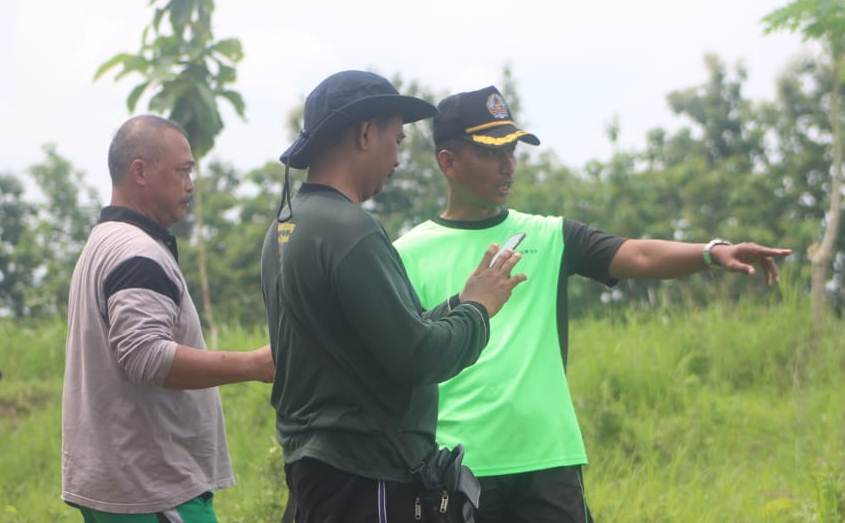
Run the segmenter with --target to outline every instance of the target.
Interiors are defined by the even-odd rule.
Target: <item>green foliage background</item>
[[[807,249],[821,238],[830,185],[832,131],[828,117],[832,72],[828,63],[812,56],[795,57],[786,67],[772,100],[751,100],[742,94],[747,73],[741,65],[732,67],[711,54],[704,58],[704,82],[669,93],[667,103],[685,124],[673,131],[658,127],[648,132],[643,148],[628,150],[617,147],[608,159],[595,159],[582,166],[569,166],[550,147],[518,147],[519,162],[510,206],[526,212],[565,216],[621,236],[704,242],[715,236],[792,248],[796,252],[786,262],[803,286],[809,281]],[[22,173],[0,173],[0,316],[27,318],[63,313],[70,270],[104,195],[98,194],[54,145],[46,147],[44,160]],[[274,215],[281,193],[282,165],[273,160],[244,172],[219,159],[206,163],[203,176],[204,233],[211,298],[221,323],[255,325],[264,321],[257,264],[263,234]],[[440,212],[445,206],[446,185],[434,159],[429,122],[408,126],[399,168],[383,192],[365,205],[380,219],[393,237]],[[734,300],[745,293],[759,294],[762,287],[751,279],[722,276],[672,281],[626,280],[613,292],[575,277],[571,286],[570,310],[584,315],[631,307],[649,309],[673,303],[704,304],[715,295]],[[201,296],[194,217],[173,227],[181,240],[182,266],[195,297]],[[828,291],[836,311],[842,307],[845,255],[840,231]],[[435,101],[444,96],[413,80],[393,78],[402,91]],[[521,103],[517,80],[507,67],[499,83],[517,113]],[[298,132],[301,109],[296,107],[289,116],[291,134]],[[613,143],[623,131],[617,120],[608,132]],[[41,194],[22,191],[28,179]],[[304,179],[304,172],[293,172],[297,184]]]

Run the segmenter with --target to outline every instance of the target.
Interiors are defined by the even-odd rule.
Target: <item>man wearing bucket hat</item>
[[[753,275],[753,264],[761,264],[768,284],[778,279],[774,258],[791,253],[786,249],[772,249],[745,242],[736,246],[718,238],[705,245],[655,240],[629,240],[600,232],[568,218],[537,216],[506,209],[516,167],[514,152],[517,141],[539,146],[539,138],[517,126],[501,93],[492,86],[449,96],[438,105],[439,113],[433,120],[437,161],[449,184],[447,210],[408,232],[395,243],[424,307],[449,294],[471,269],[466,256],[488,241],[503,241],[516,233],[526,233],[518,250],[524,255],[520,267],[529,277],[528,283],[516,290],[506,309],[491,322],[491,340],[476,364],[441,385],[437,441],[448,446],[460,441],[466,448],[465,461],[480,478],[482,489],[478,519],[479,523],[502,522],[560,523],[592,521],[584,495],[581,466],[588,461],[566,379],[568,317],[567,312],[567,278],[575,273],[613,286],[619,278],[675,278],[716,266]]]
[[[271,400],[277,414],[277,434],[285,452],[287,482],[295,505],[297,521],[413,521],[419,490],[412,480],[408,459],[417,464],[436,450],[434,435],[437,412],[437,383],[451,377],[477,359],[489,336],[489,318],[495,315],[525,276],[509,274],[521,256],[509,252],[490,267],[496,248],[486,246],[474,255],[484,257],[459,294],[424,311],[381,224],[359,205],[379,192],[397,165],[403,124],[433,116],[437,109],[421,99],[400,95],[386,79],[368,72],[344,71],[326,78],[306,98],[303,131],[281,157],[286,166],[308,170],[307,180],[292,200],[287,182],[281,211],[267,232],[262,253],[262,285],[276,370]]]

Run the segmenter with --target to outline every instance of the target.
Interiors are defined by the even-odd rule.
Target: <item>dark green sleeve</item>
[[[458,305],[444,314],[445,309],[441,306],[425,316],[405,272],[400,258],[386,238],[374,233],[364,238],[341,260],[334,273],[333,284],[343,311],[353,328],[377,363],[398,382],[414,384],[430,384],[445,381],[476,361],[489,336],[489,318],[484,306],[471,302]]]
[[[459,295],[457,293],[445,301],[439,304],[430,310],[424,311],[422,315],[424,319],[435,321],[449,314],[453,308],[457,307],[460,303]]]

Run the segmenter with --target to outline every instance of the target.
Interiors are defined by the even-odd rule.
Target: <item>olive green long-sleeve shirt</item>
[[[277,412],[277,432],[289,463],[308,456],[353,474],[384,480],[410,481],[407,467],[386,436],[374,413],[392,420],[406,446],[419,460],[433,449],[437,410],[437,385],[476,361],[489,336],[489,320],[486,309],[478,303],[449,301],[424,313],[399,257],[382,227],[372,216],[332,188],[306,183],[292,202],[293,216],[289,221],[272,224],[265,239],[262,257],[262,284],[276,369],[271,401]]]

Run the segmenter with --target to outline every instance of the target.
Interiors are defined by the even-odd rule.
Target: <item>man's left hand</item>
[[[764,271],[766,284],[770,285],[779,281],[779,273],[774,258],[787,256],[793,253],[791,249],[765,247],[751,242],[745,242],[734,245],[717,245],[711,249],[711,256],[715,262],[725,269],[734,272],[741,272],[752,276],[756,274],[755,265],[760,265]]]

